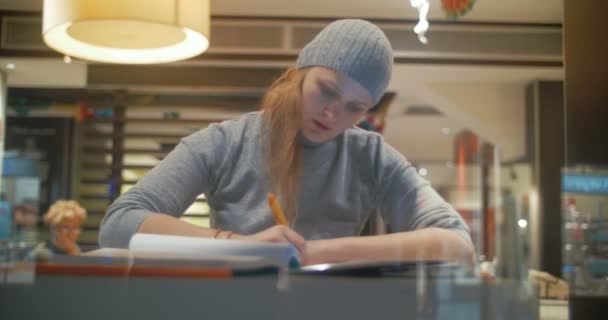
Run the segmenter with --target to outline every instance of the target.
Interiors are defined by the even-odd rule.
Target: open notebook
[[[121,263],[126,260],[130,266],[195,267],[220,268],[230,270],[233,275],[246,275],[255,274],[256,270],[267,271],[269,266],[275,272],[280,268],[290,267],[292,273],[302,275],[326,275],[333,276],[376,277],[396,276],[403,277],[417,277],[423,268],[426,275],[435,276],[446,274],[452,275],[456,271],[461,270],[460,266],[442,261],[360,261],[314,265],[300,267],[296,248],[292,244],[282,243],[273,243],[215,239],[181,236],[146,234],[137,234],[132,237],[128,249],[114,249],[106,248],[87,253],[83,256],[77,258],[80,263],[88,263],[82,258],[92,258],[91,262],[102,262],[106,264],[112,264]],[[75,257],[65,257],[70,260]]]
[[[264,266],[287,267],[300,267],[296,248],[290,244],[215,239],[181,236],[146,234],[136,234],[132,238],[129,245],[129,253],[136,258],[160,260],[182,260],[201,265],[224,265],[228,267],[243,267]]]

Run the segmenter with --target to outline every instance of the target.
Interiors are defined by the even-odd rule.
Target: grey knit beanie
[[[391,45],[384,33],[375,25],[367,21],[355,19],[346,19],[333,22],[326,27],[309,43],[301,50],[295,66],[299,69],[306,67],[317,66],[328,67],[338,71],[356,81],[369,91],[376,104],[385,92],[391,77],[393,58]]]

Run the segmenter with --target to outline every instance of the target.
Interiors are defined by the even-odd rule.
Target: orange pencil
[[[276,223],[284,226],[288,226],[287,219],[286,219],[282,210],[275,196],[272,192],[268,192],[268,203],[271,208],[272,213],[275,221]]]

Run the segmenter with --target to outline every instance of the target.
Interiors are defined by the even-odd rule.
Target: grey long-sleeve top
[[[262,114],[258,112],[245,115],[238,119],[214,124],[183,139],[174,150],[132,188],[121,196],[110,206],[101,226],[99,243],[103,247],[126,247],[144,219],[155,213],[162,213],[178,217],[192,204],[197,196],[204,193],[211,208],[211,226],[244,234],[256,233],[272,226],[274,222],[267,200],[267,194],[271,189],[260,137]],[[469,231],[459,214],[437,194],[404,157],[384,141],[381,135],[353,127],[335,138],[321,144],[303,143],[303,169],[299,193],[298,212],[293,228],[306,239],[322,239],[358,235],[372,210],[378,210],[393,231],[406,231],[428,227],[439,227],[453,230],[470,242]]]

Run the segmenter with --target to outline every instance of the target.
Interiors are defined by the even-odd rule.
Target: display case
[[[569,281],[572,319],[587,318],[586,314],[597,311],[597,307],[605,303],[608,298],[608,167],[583,166],[564,170],[562,177],[563,201],[562,211],[563,233],[563,275]]]

